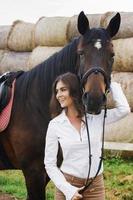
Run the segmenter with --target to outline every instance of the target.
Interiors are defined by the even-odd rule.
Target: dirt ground
[[[0,194],[0,200],[17,200],[17,199],[11,196],[12,195],[4,194]]]

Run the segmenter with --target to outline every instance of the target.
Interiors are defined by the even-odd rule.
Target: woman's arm
[[[48,175],[52,181],[53,181],[57,188],[63,192],[67,199],[72,199],[73,196],[78,189],[78,188],[73,186],[69,183],[66,180],[64,176],[61,172],[59,168],[57,166],[57,162],[58,144],[58,137],[56,133],[56,123],[51,123],[51,121],[48,127],[46,138],[45,156],[45,157],[44,161],[46,170]]]
[[[113,99],[115,102],[115,104],[116,108],[110,109],[107,110],[106,124],[112,123],[117,121],[121,119],[127,115],[130,111],[130,108],[127,100],[126,97],[123,92],[121,87],[119,83],[115,82],[111,82],[111,90],[113,98]]]

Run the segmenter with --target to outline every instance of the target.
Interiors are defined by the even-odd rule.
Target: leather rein
[[[91,145],[90,140],[90,136],[88,124],[87,119],[87,115],[85,111],[85,121],[87,133],[88,142],[89,154],[89,164],[88,175],[86,180],[85,187],[81,190],[78,192],[81,194],[92,184],[94,180],[97,176],[101,168],[103,160],[104,160],[104,143],[105,127],[105,120],[107,112],[107,108],[105,103],[104,107],[104,111],[103,124],[102,143],[101,154],[99,164],[97,171],[95,175],[90,181],[91,182],[87,182],[89,181],[91,168],[92,162]],[[101,73],[103,75],[105,83],[106,83],[106,87],[105,94],[106,96],[109,91],[110,83],[110,82],[107,78],[106,72],[101,68],[99,67],[92,67],[94,68],[90,68],[82,77],[81,71],[79,71],[79,77],[82,90],[84,90],[84,89],[83,85],[86,80],[92,73],[96,74]]]

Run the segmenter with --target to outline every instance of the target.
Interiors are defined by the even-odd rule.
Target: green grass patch
[[[113,158],[106,160],[104,163],[104,176],[106,191],[106,200],[133,200],[133,160],[131,159],[124,160],[120,158]]]
[[[133,200],[133,159],[109,158],[108,159],[104,161],[104,175],[106,191],[106,200]],[[24,200],[26,199],[26,190],[25,185],[24,178],[20,170],[8,170],[6,171],[0,171],[0,193],[7,193],[12,195],[16,197],[17,199]],[[49,182],[48,186],[47,187],[47,200],[54,200],[54,190],[55,190],[54,186],[52,182]]]
[[[19,170],[3,170],[5,171],[0,171],[0,193],[6,193],[11,194],[17,198],[20,199],[25,199],[26,195],[26,191],[24,178],[22,172]]]

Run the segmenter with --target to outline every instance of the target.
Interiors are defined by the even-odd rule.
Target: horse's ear
[[[89,30],[89,23],[88,19],[84,13],[83,11],[81,12],[80,13],[78,17],[78,29],[79,33],[83,35],[83,33],[84,35],[87,30],[88,28]]]
[[[120,13],[117,13],[111,20],[106,30],[108,31],[111,37],[111,38],[116,35],[116,34],[118,31],[120,26],[121,18]]]

